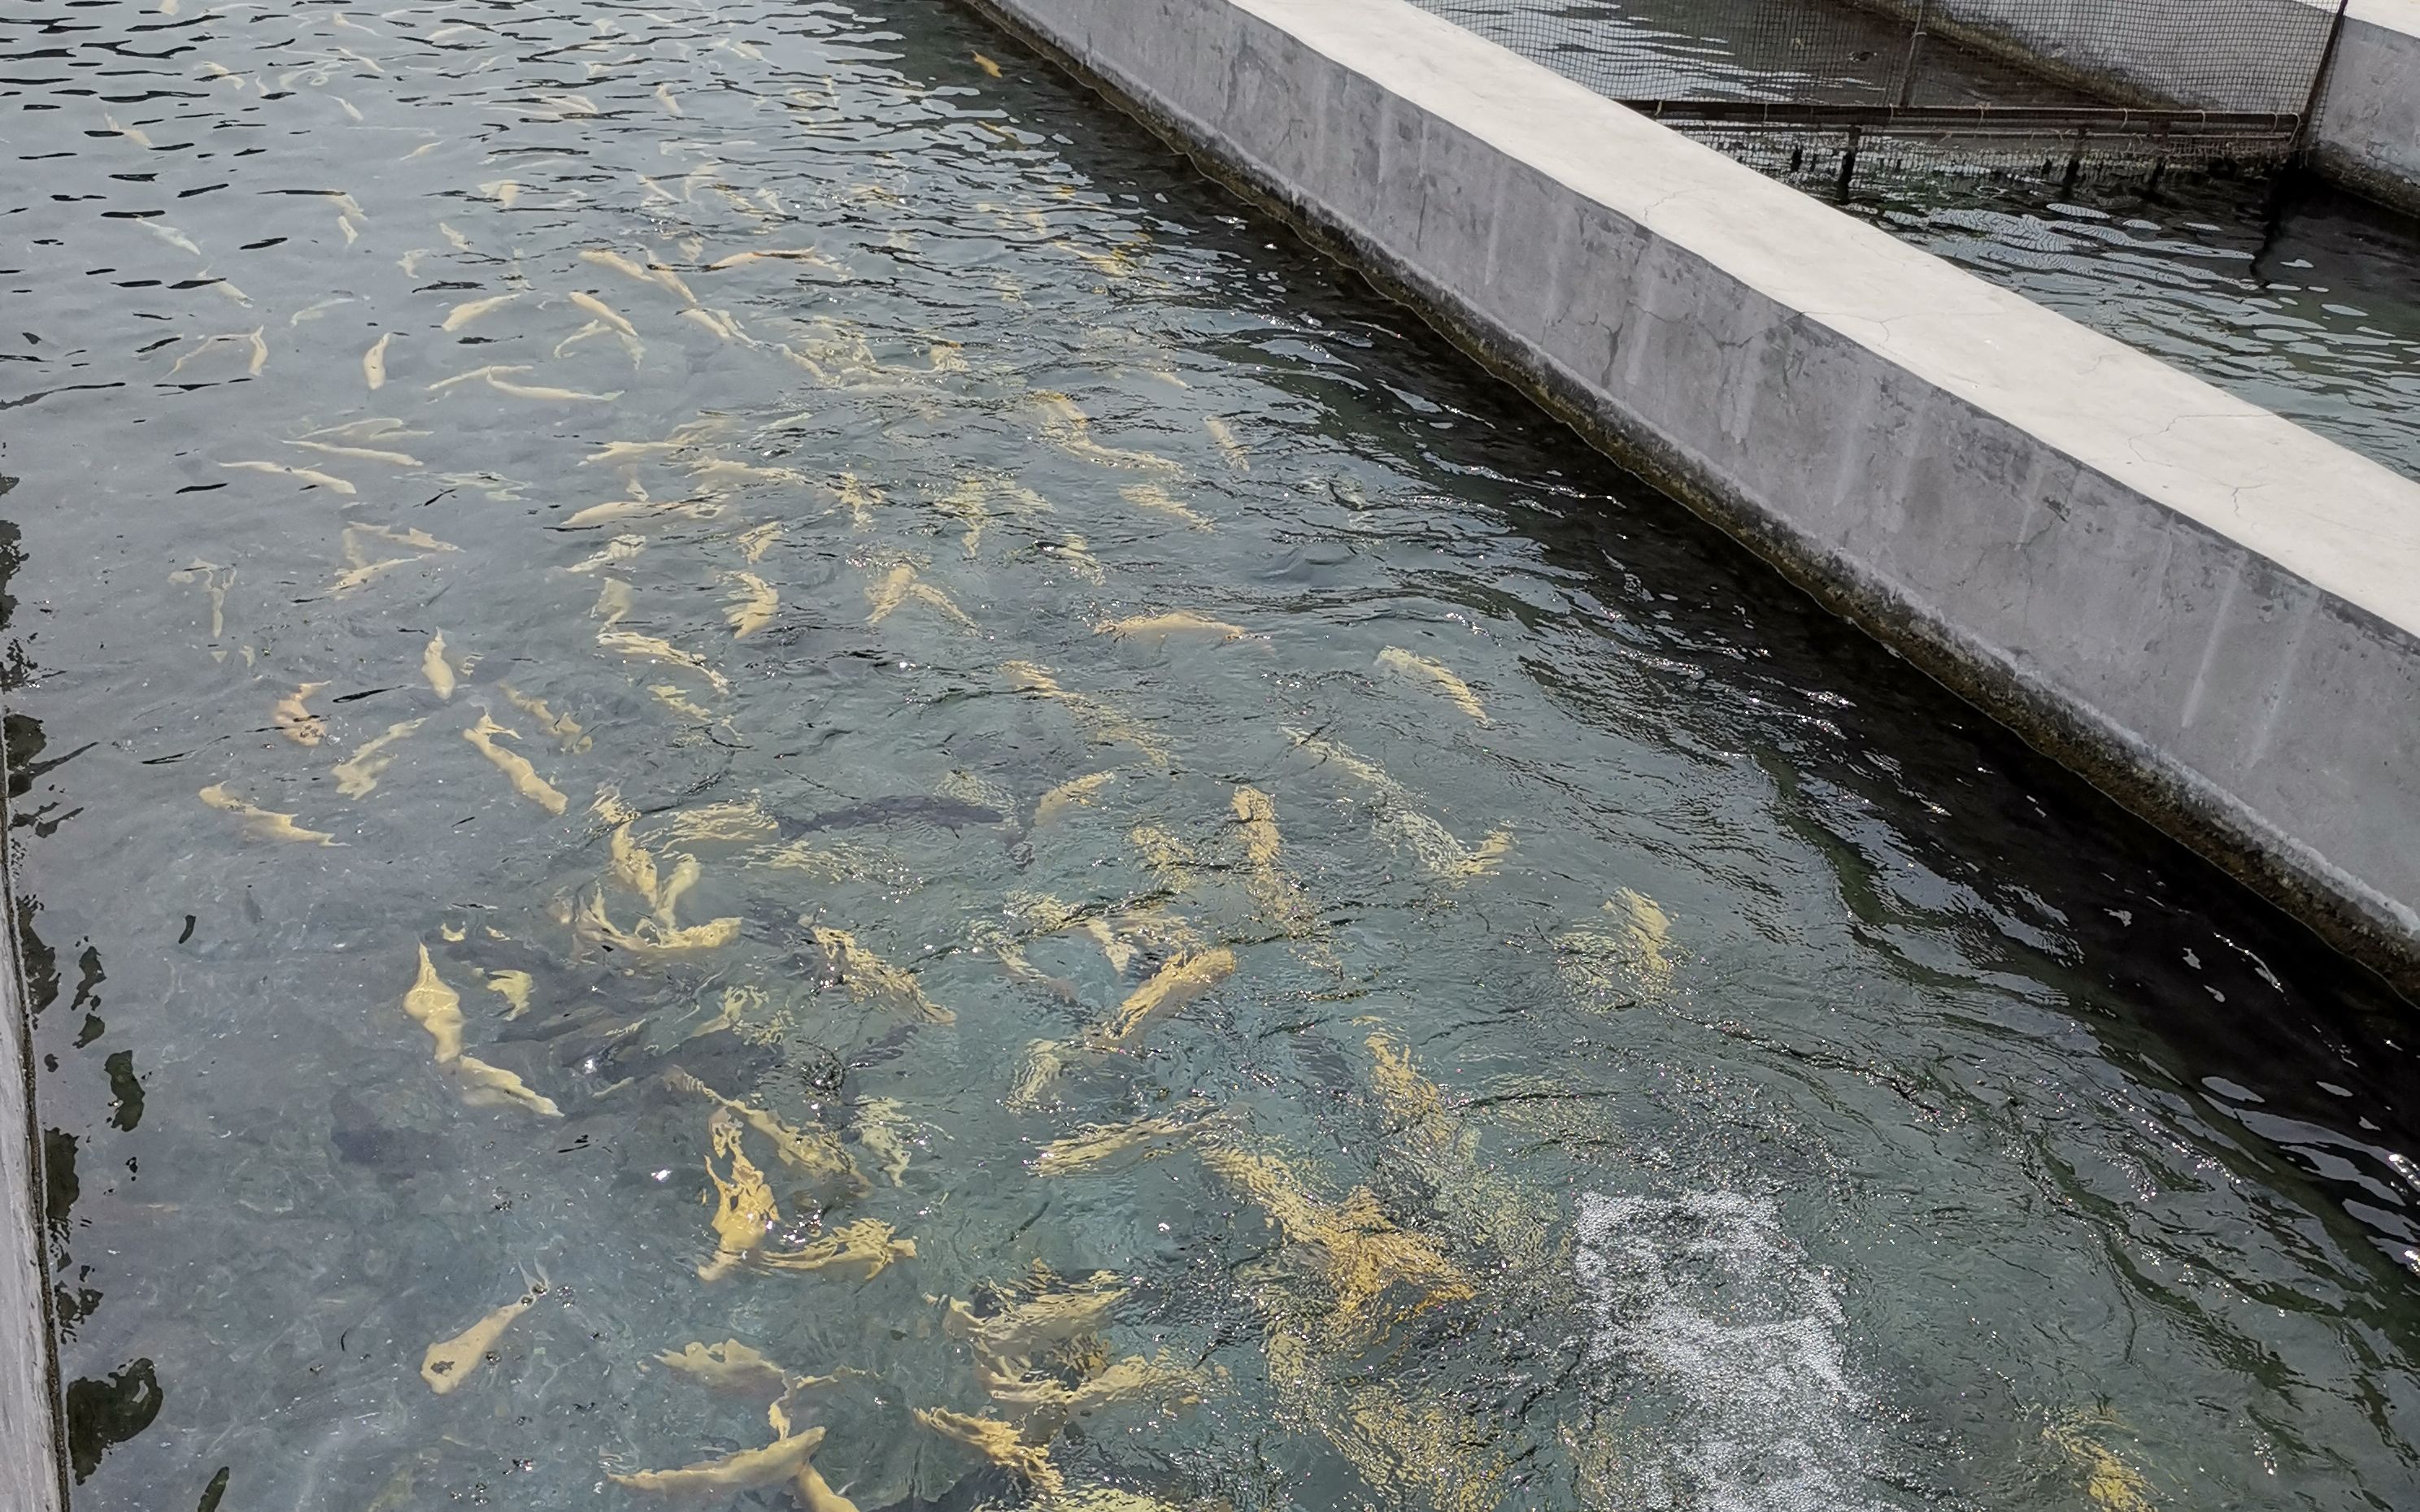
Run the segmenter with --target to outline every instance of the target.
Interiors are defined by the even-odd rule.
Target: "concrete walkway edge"
[[[65,1512],[68,1504],[67,1465],[56,1358],[54,1307],[42,1232],[45,1210],[32,1073],[31,1022],[16,926],[19,895],[12,843],[0,822],[0,902],[6,903],[5,945],[0,951],[0,1187],[5,1187],[8,1211],[0,1221],[0,1504],[28,1512]],[[8,787],[8,764],[4,742],[0,742],[0,795]],[[0,797],[0,821],[6,821],[8,803]]]
[[[1227,182],[1404,299],[1467,350],[1955,690],[2414,993],[2420,980],[2420,485],[1901,243],[1401,0],[969,0],[1105,92]]]

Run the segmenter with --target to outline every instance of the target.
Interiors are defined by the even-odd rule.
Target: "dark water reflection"
[[[735,1339],[826,1383],[774,1403],[830,1484],[862,1506],[1004,1504],[1063,1474],[1054,1506],[2383,1507],[2413,1499],[2415,1326],[2407,1010],[1484,382],[1425,333],[952,8],[434,6],[371,13],[93,4],[7,19],[17,161],[5,444],[17,530],[8,736],[79,1508],[652,1504],[610,1476],[780,1445],[760,1369],[708,1391],[662,1358]],[[939,1412],[1024,1422],[1023,1482],[955,1440]],[[873,1223],[915,1251],[793,1270]],[[780,1218],[714,1228],[718,1185],[755,1200],[737,1146]]]

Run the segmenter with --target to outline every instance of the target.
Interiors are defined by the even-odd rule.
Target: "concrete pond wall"
[[[2420,485],[1901,243],[1402,0],[969,0],[1083,75],[1221,178],[1405,300],[1470,352],[1941,680],[2411,991],[2420,980]]]
[[[2316,164],[2326,175],[2377,199],[2420,214],[2420,0],[2353,0],[2310,137]]]

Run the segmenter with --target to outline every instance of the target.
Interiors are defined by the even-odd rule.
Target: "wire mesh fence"
[[[1885,165],[1985,168],[2074,178],[2114,169],[2156,176],[2174,166],[2233,168],[2274,162],[2291,153],[2342,13],[2342,0],[1414,0],[1419,4],[1622,102],[1790,177],[1822,176],[1842,182]]]

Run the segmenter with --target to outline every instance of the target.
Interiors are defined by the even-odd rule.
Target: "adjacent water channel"
[[[83,0],[1,17],[10,176],[0,425],[8,530],[8,731],[76,1509],[644,1507],[684,1494],[762,1507],[2017,1509],[2407,1506],[2420,1496],[2420,1199],[2410,1010],[1481,378],[1410,317],[1229,201],[1141,132],[948,6],[437,4],[374,11]]]
[[[1836,193],[1838,134],[1813,141],[1797,173],[1789,137],[1714,133],[1705,139],[1899,237],[2409,475],[2420,479],[2420,222],[2308,180],[2280,185],[2270,172],[2173,167],[2154,181],[2149,159],[2099,162],[2072,184],[2063,183],[2064,147],[2036,142],[2033,156],[2001,144],[1869,139],[1849,195]],[[1418,0],[1420,4],[1615,97],[1886,99],[1906,35],[1832,0],[1670,6],[1657,0],[1544,7],[1532,0]],[[1935,42],[1921,76],[1918,103],[2099,103]],[[1872,30],[1846,72],[1807,74],[1794,64],[1784,22],[1792,17],[1837,53],[1861,24]],[[2288,61],[2257,108],[2299,108],[2301,95]]]

